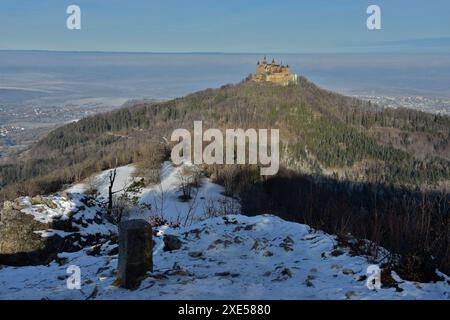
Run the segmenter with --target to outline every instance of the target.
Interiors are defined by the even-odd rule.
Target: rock
[[[362,282],[367,280],[367,275],[361,275],[357,280],[357,281]]]
[[[255,239],[254,243],[251,249],[252,250],[257,250],[259,248],[260,244],[259,240],[257,239]]]
[[[231,224],[234,225],[238,224],[238,221],[236,219],[232,218],[232,220],[228,220],[230,219],[227,217],[223,217],[224,223],[227,225]]]
[[[2,210],[0,224],[0,264],[19,266],[45,264],[56,258],[56,253],[52,250],[60,244],[56,239],[51,239],[42,237],[35,231],[50,229],[49,225],[37,221],[31,216],[17,210],[12,209]]]
[[[107,253],[108,256],[113,256],[118,254],[119,252],[119,248],[120,247],[116,246]]]
[[[203,254],[202,252],[190,252],[187,254],[191,257],[196,258],[200,258]]]
[[[346,275],[353,275],[354,273],[354,271],[350,269],[343,269],[343,270],[342,272]]]
[[[68,200],[72,199],[72,195],[66,191],[62,191],[61,193],[61,197],[62,197]]]
[[[60,266],[67,264],[69,261],[70,260],[66,257],[61,257],[58,256],[55,258],[55,262],[58,263],[59,267]]]
[[[223,272],[222,272],[215,273],[215,276],[222,277],[230,277],[235,278],[240,276],[240,274],[239,273]]]
[[[36,196],[31,199],[31,204],[34,205],[44,205],[52,209],[56,209],[57,207],[56,203],[49,199],[41,196]]]
[[[282,276],[285,276],[292,277],[292,273],[290,269],[288,268],[284,268],[281,273]]]
[[[191,273],[182,269],[175,261],[173,268],[173,270],[168,270],[164,273],[167,275],[174,276],[193,276],[195,275]]]
[[[215,240],[210,246],[209,244],[208,250],[213,250],[217,248],[218,246],[219,245],[224,243],[224,241],[220,239]]]
[[[254,229],[253,228],[255,227],[255,224],[251,224],[253,225],[248,225],[244,227],[245,232],[246,231],[250,231]]]
[[[5,201],[3,205],[3,209],[6,210],[17,210],[19,211],[25,208],[27,206],[21,205],[14,201]]]
[[[118,281],[122,287],[129,289],[133,289],[139,286],[140,282],[148,271],[153,271],[152,248],[152,229],[150,224],[144,220],[130,220],[119,223],[119,248],[118,275]]]
[[[332,251],[331,254],[333,257],[337,257],[343,255],[344,253],[342,250],[336,249]]]
[[[288,236],[287,236],[280,245],[285,251],[293,251],[292,244],[293,246],[294,242],[292,238]]]
[[[284,281],[290,278],[292,278],[293,275],[291,270],[288,268],[283,268],[283,269],[279,274],[277,278],[272,280],[273,281]]]
[[[289,236],[287,236],[283,241],[284,243],[293,244],[294,244],[294,240]]]
[[[177,236],[171,235],[164,235],[163,239],[164,245],[163,251],[170,251],[179,250],[182,246],[182,242]]]
[[[102,246],[101,244],[97,244],[97,245],[92,246],[87,252],[86,254],[90,256],[99,256],[101,252],[101,248]]]
[[[6,210],[12,210],[14,209],[13,205],[15,204],[11,201],[5,201],[3,204],[3,209]]]
[[[264,250],[263,256],[265,257],[269,257],[273,256],[273,253],[268,250],[266,250],[265,252]]]
[[[23,199],[17,199],[16,201],[6,204],[6,209],[0,210],[0,265],[20,266],[37,265],[47,264],[56,259],[59,252],[73,252],[78,251],[87,246],[93,246],[107,241],[110,235],[103,233],[94,233],[86,235],[82,237],[81,234],[80,226],[76,224],[76,220],[84,221],[82,217],[74,217],[68,214],[67,219],[51,219],[47,222],[42,222],[35,219],[33,215],[27,214],[16,209]],[[53,206],[53,201],[48,202],[44,200],[47,204],[41,208],[44,214],[48,210],[47,205]],[[35,201],[41,202],[42,197],[38,197]]]
[[[345,295],[348,300],[349,300],[358,295],[355,291],[347,291]]]
[[[311,275],[308,275],[306,279],[305,280],[305,285],[308,287],[315,287],[313,281],[314,279],[315,281],[315,277]]]

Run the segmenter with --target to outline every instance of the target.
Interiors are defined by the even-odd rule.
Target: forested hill
[[[94,172],[119,164],[144,161],[154,157],[167,157],[168,149],[163,143],[175,128],[193,129],[193,120],[204,120],[204,128],[280,128],[282,164],[286,167],[314,175],[327,175],[337,179],[403,185],[410,187],[445,188],[450,180],[450,118],[407,109],[381,109],[371,104],[323,90],[302,77],[298,84],[284,87],[268,84],[259,84],[248,82],[198,92],[185,97],[159,103],[144,103],[112,112],[89,117],[56,129],[20,157],[0,166],[0,181],[2,197],[7,199],[20,193],[31,194],[55,191],[63,184],[79,180]]]

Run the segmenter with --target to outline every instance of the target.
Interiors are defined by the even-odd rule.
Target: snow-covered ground
[[[340,248],[340,254],[336,254],[336,237],[312,229],[305,225],[288,222],[271,215],[248,217],[234,214],[218,217],[206,217],[204,209],[208,199],[223,200],[223,189],[204,178],[195,201],[179,202],[178,177],[181,169],[165,163],[162,169],[162,181],[160,185],[141,190],[138,195],[141,202],[151,204],[160,202],[163,194],[162,215],[173,222],[193,211],[195,218],[177,228],[167,226],[157,227],[153,251],[154,272],[148,274],[138,289],[131,291],[116,287],[117,245],[110,242],[103,244],[97,255],[89,255],[90,247],[74,253],[59,253],[60,261],[46,266],[14,267],[0,266],[0,299],[229,299],[450,299],[450,278],[444,276],[445,280],[437,283],[425,284],[403,281],[394,274],[401,292],[393,288],[374,291],[367,288],[365,279],[367,268],[370,264],[365,257],[351,256],[346,248]],[[81,271],[81,290],[69,290],[66,284],[69,266],[78,266]],[[163,235],[174,235],[184,242],[180,250],[164,251]],[[118,169],[117,191],[124,187],[120,184],[131,180],[134,167],[128,166]],[[73,205],[55,197],[51,199],[58,204],[58,208],[48,212],[52,215],[65,213]],[[108,173],[104,172],[98,176],[100,183],[100,193],[104,196],[107,185],[100,181],[106,181]],[[80,194],[84,189],[84,185],[76,185],[68,190]],[[149,218],[153,209],[131,218]],[[34,217],[42,220],[42,211]],[[32,214],[27,208],[24,213]],[[199,203],[192,209],[194,202]]]
[[[117,173],[112,192],[116,192],[122,190],[135,179],[131,176],[135,170],[135,168],[132,164],[127,166],[117,168]],[[100,194],[100,196],[106,199],[108,195],[109,177],[109,169],[94,176],[91,180],[97,188]],[[67,189],[66,192],[73,193],[81,193],[85,192],[88,188],[89,183],[87,180],[86,182],[74,185]]]
[[[160,177],[162,182],[144,189],[133,195],[139,197],[139,203],[150,205],[151,209],[133,213],[129,218],[134,219],[148,219],[152,216],[157,216],[166,220],[170,223],[178,223],[185,225],[186,218],[190,221],[198,221],[205,216],[205,212],[212,202],[217,203],[227,202],[228,207],[234,206],[230,210],[238,212],[239,207],[237,202],[223,196],[224,190],[222,186],[213,183],[208,179],[202,177],[200,187],[192,192],[192,200],[185,202],[179,201],[180,191],[179,192],[180,177],[183,173],[183,166],[175,167],[170,162],[166,162],[162,165]],[[134,177],[135,167],[131,165],[117,168],[117,174],[113,189],[119,195],[123,193],[122,191],[134,181],[139,180],[139,177]],[[109,171],[105,171],[95,176],[95,179],[100,198],[106,200],[108,197],[109,175]],[[66,191],[81,193],[87,189],[87,182],[72,186]]]
[[[118,256],[106,254],[114,247],[107,244],[102,247],[101,255],[96,257],[87,255],[87,250],[59,255],[69,259],[65,265],[54,263],[48,266],[14,268],[6,267],[0,270],[0,299],[168,299],[392,299],[450,299],[450,286],[445,282],[433,284],[423,284],[400,281],[399,287],[404,291],[398,292],[394,289],[369,290],[364,280],[368,263],[364,257],[352,257],[346,252],[339,256],[331,255],[336,241],[332,236],[312,230],[308,226],[288,222],[273,216],[248,217],[237,215],[204,220],[187,228],[172,229],[165,227],[160,228],[154,246],[154,272],[149,274],[136,291],[130,291],[113,286]],[[69,290],[66,286],[66,269],[73,264],[81,268],[82,285],[80,290]],[[177,235],[184,243],[180,250],[169,252],[163,251],[162,234]]]
[[[25,214],[32,215],[36,221],[46,224],[50,223],[56,220],[63,221],[71,219],[78,221],[94,221],[100,208],[95,204],[90,207],[82,202],[84,195],[81,193],[72,193],[69,198],[58,194],[45,197],[46,200],[49,201],[57,207],[51,208],[44,204],[32,204],[32,197],[25,197],[21,198],[18,204],[24,207],[21,211]],[[109,222],[103,220],[103,223],[88,223],[84,225],[77,224],[76,227],[79,230],[75,232],[85,236],[97,234],[102,235],[108,235],[116,232],[117,227]],[[50,230],[37,231],[44,237],[49,237],[56,234],[69,236],[70,232],[65,232],[58,230]]]

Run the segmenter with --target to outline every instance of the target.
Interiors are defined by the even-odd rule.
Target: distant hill
[[[21,193],[32,194],[53,192],[63,184],[75,182],[95,172],[113,166],[142,161],[164,147],[162,142],[169,137],[174,128],[192,129],[194,120],[203,120],[205,128],[280,128],[282,163],[284,167],[316,176],[324,175],[340,179],[406,186],[412,188],[442,189],[448,187],[450,179],[450,118],[407,109],[383,109],[370,103],[323,90],[304,78],[300,78],[297,85],[279,86],[268,83],[244,82],[215,89],[209,89],[180,98],[163,102],[145,102],[108,113],[96,115],[63,126],[53,131],[18,158],[0,165],[0,181],[2,198],[9,198]]]

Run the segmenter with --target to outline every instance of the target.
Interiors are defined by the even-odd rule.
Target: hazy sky
[[[0,49],[29,49],[83,51],[136,51],[159,52],[250,52],[264,53],[347,52],[450,52],[450,0],[370,0],[171,0],[0,0]],[[70,31],[66,29],[66,7],[71,4],[80,5],[82,13],[82,30]],[[366,10],[369,4],[378,4],[382,10],[382,30],[370,31],[366,28]]]

